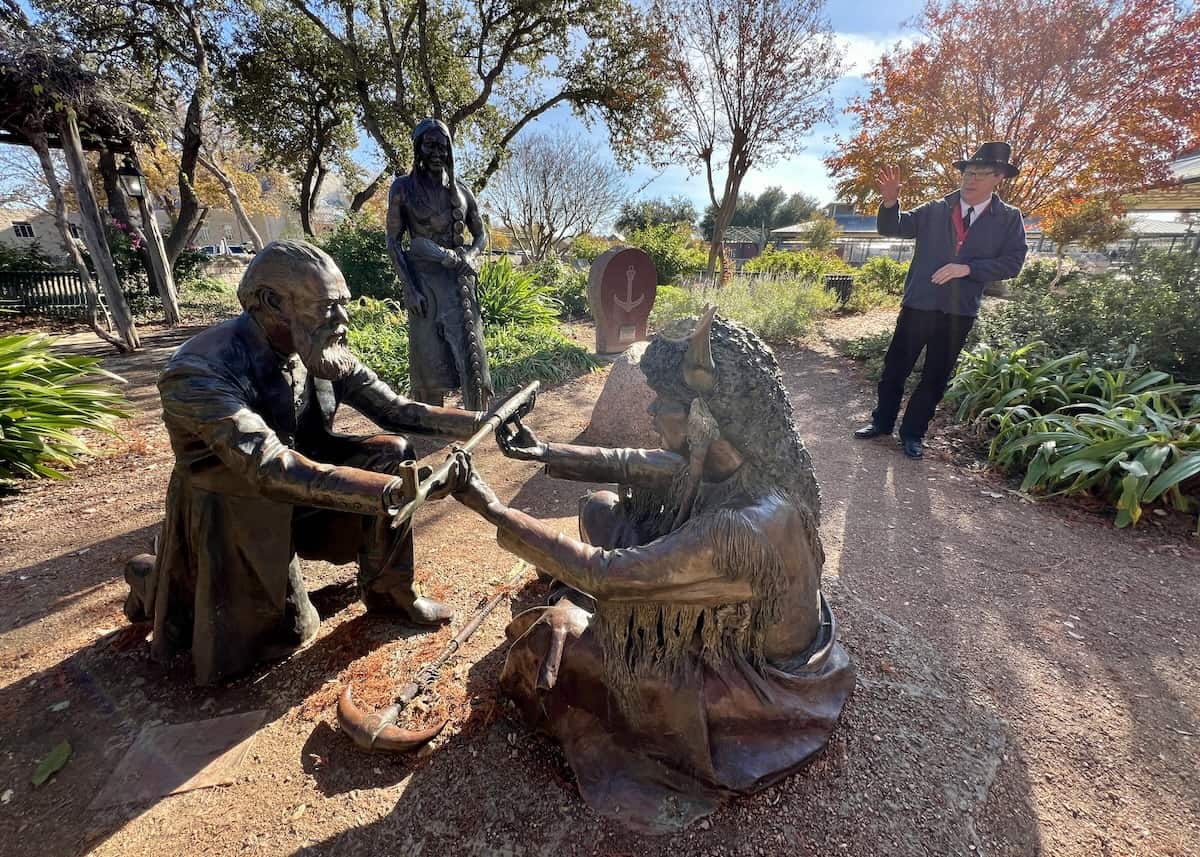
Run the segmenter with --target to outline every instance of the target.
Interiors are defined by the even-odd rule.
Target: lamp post
[[[145,177],[130,155],[126,155],[122,166],[117,172],[118,180],[125,194],[137,202],[142,225],[142,235],[147,245],[146,249],[151,265],[151,279],[158,287],[157,291],[162,300],[167,324],[173,327],[180,323],[177,292],[170,264],[167,259],[161,234],[152,210],[151,196],[145,182]]]
[[[145,198],[144,176],[127,154],[122,166],[117,172],[118,179],[125,194],[138,201],[140,209]]]

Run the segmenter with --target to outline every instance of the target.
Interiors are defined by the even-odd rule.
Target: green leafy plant
[[[856,274],[856,284],[861,284],[875,289],[888,295],[899,297],[903,295],[905,281],[909,267],[909,262],[898,262],[884,256],[877,256],[869,259],[859,268]]]
[[[362,361],[400,394],[410,393],[408,333],[404,311],[396,300],[362,297],[352,302],[349,307],[350,324],[347,336],[349,346]]]
[[[487,341],[493,386],[499,396],[512,391],[535,379],[551,383],[557,383],[595,370],[599,365],[586,349],[563,336],[556,328],[550,326],[532,327],[515,324],[487,330]]]
[[[1151,250],[1140,254],[1124,272],[1098,274],[1070,273],[1054,285],[1055,265],[1050,261],[1031,262],[1009,285],[1010,300],[987,303],[972,332],[972,343],[983,342],[1000,349],[1011,349],[1031,341],[1042,341],[1046,353],[1056,355],[1085,351],[1091,362],[1119,367],[1125,363],[1131,347],[1136,348],[1137,367],[1163,370],[1184,381],[1200,381],[1200,274],[1200,264],[1192,253],[1170,254]]]
[[[89,429],[115,433],[115,421],[127,415],[120,409],[121,393],[99,379],[123,383],[122,379],[103,369],[95,358],[59,354],[54,347],[54,340],[45,334],[0,336],[0,479],[33,478],[64,478],[63,468],[72,465],[90,450],[77,430]]]
[[[585,349],[565,337],[552,325],[543,324],[530,326],[522,323],[511,323],[506,325],[490,326],[485,330],[493,385],[498,394],[515,389],[534,379],[555,383],[594,370],[598,364]],[[405,395],[410,391],[408,340],[405,313],[396,301],[361,298],[350,305],[349,345],[361,360],[397,391]]]
[[[515,268],[506,256],[494,261],[489,261],[482,266],[478,279],[478,298],[484,323],[488,328],[512,324],[531,326],[549,325],[556,321],[562,305],[532,271]]]
[[[1083,353],[1046,357],[1043,343],[1031,343],[1013,350],[999,350],[983,344],[965,355],[946,398],[957,405],[957,418],[984,426],[995,433],[988,449],[989,460],[1005,471],[1023,473],[1022,490],[1055,495],[1098,494],[1114,506],[1119,528],[1139,522],[1145,504],[1163,501],[1179,511],[1187,511],[1200,502],[1200,385],[1177,384],[1166,372],[1136,370],[1132,360],[1119,369],[1089,363]]]
[[[789,276],[736,277],[721,287],[692,287],[688,288],[660,287],[651,319],[653,324],[660,326],[675,318],[698,314],[706,303],[715,303],[722,314],[745,325],[769,342],[783,342],[796,340],[810,332],[816,319],[833,313],[837,308],[837,298],[822,286]]]
[[[746,263],[743,270],[748,273],[763,273],[793,276],[811,283],[821,282],[826,274],[849,273],[853,270],[838,257],[830,253],[807,250],[799,251],[783,251],[769,246],[758,256]]]
[[[0,243],[0,272],[33,272],[58,270],[61,266],[52,258],[43,252],[39,241],[35,240],[21,247],[13,247]]]
[[[586,317],[590,315],[587,293],[588,281],[588,274],[556,259],[545,259],[533,266],[531,270],[536,281],[545,289],[547,294],[559,304],[561,317],[565,319],[574,319]]]
[[[401,287],[388,254],[386,230],[360,215],[352,215],[347,217],[318,243],[334,259],[345,278],[352,295],[357,298],[363,296],[382,299],[401,297]]]
[[[654,262],[660,284],[676,284],[688,277],[695,277],[704,271],[707,263],[707,252],[690,244],[690,230],[686,224],[662,224],[632,231],[627,238],[627,244],[644,250]]]
[[[593,262],[613,245],[606,239],[596,236],[586,234],[577,236],[571,241],[569,256],[576,259],[581,259],[589,263]]]

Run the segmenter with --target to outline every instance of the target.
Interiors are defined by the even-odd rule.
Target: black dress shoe
[[[890,435],[890,431],[887,431],[873,424],[869,424],[854,431],[853,436],[859,439],[869,439],[881,436]]]
[[[923,458],[923,443],[922,439],[916,438],[900,438],[900,444],[904,453],[908,457],[912,459],[919,459]]]

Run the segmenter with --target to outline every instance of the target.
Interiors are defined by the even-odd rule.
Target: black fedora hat
[[[1010,162],[1011,154],[1011,146],[1006,142],[987,142],[982,144],[970,159],[953,162],[954,166],[961,171],[972,165],[995,167],[1003,169],[1007,178],[1017,176],[1020,170]]]

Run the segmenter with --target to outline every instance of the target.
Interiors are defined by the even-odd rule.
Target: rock
[[[647,409],[655,397],[640,369],[640,361],[649,343],[641,342],[631,346],[618,357],[612,367],[604,387],[594,406],[591,421],[582,438],[589,444],[614,447],[655,448],[659,447],[659,439]]]

